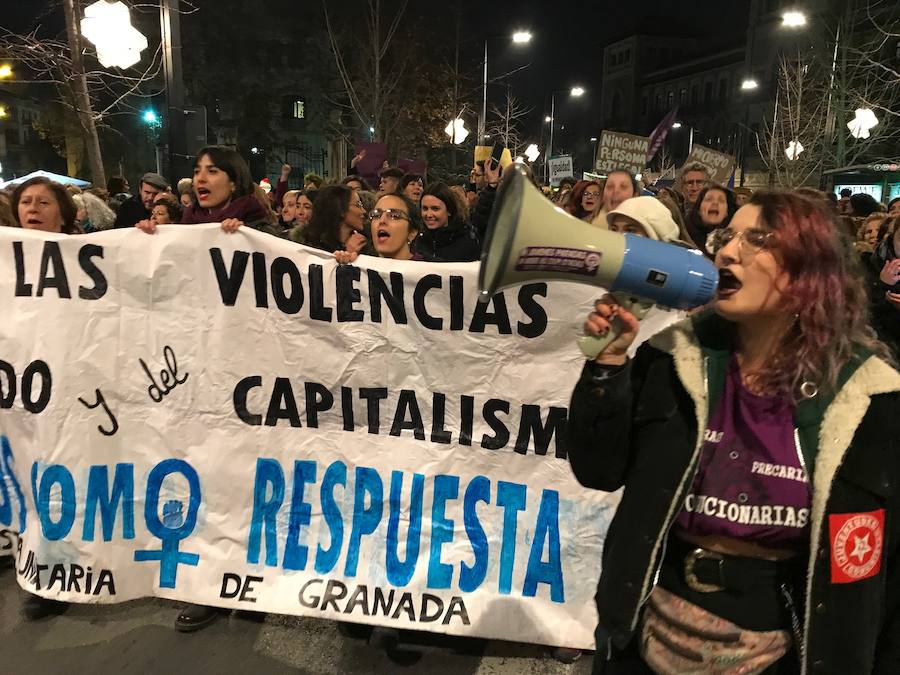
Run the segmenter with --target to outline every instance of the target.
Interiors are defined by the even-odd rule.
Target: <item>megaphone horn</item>
[[[671,308],[686,309],[704,305],[714,298],[718,284],[718,271],[712,263],[698,251],[631,234],[623,235],[599,228],[575,218],[550,202],[530,181],[523,167],[513,163],[507,167],[492,210],[483,247],[479,275],[480,299],[484,301],[503,288],[534,281],[569,281],[598,287],[616,294],[624,302],[631,304],[631,298],[643,300],[636,308],[644,311],[655,303]],[[602,340],[604,346],[617,336],[614,327]],[[600,343],[595,341],[592,350]]]

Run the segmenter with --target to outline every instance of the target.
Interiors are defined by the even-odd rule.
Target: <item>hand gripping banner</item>
[[[356,265],[338,266],[329,255],[249,230],[228,235],[213,226],[162,226],[156,236],[128,230],[70,237],[0,227],[0,548],[15,556],[19,584],[32,593],[69,602],[111,603],[152,596],[209,605],[590,649],[596,618],[593,597],[606,530],[617,498],[580,487],[570,473],[563,434],[569,396],[583,363],[574,341],[597,292],[584,286],[536,283],[499,293],[487,304],[477,303],[477,264],[431,264],[362,257]]]

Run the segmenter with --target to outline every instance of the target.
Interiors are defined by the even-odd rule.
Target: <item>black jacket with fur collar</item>
[[[844,367],[836,394],[821,393],[796,405],[795,422],[797,437],[811,479],[812,499],[810,542],[805,593],[801,673],[900,673],[900,374],[875,356],[861,354]],[[623,650],[635,635],[641,609],[652,588],[666,537],[694,475],[711,402],[718,400],[731,350],[725,322],[712,314],[673,325],[640,348],[634,361],[613,373],[588,362],[572,396],[567,432],[568,455],[575,475],[584,486],[607,491],[625,488],[606,540],[596,599],[599,613],[598,650],[607,650],[604,639]],[[831,530],[846,522],[848,514],[863,514],[868,525],[882,513],[883,530],[872,533],[869,544],[879,546],[878,568],[848,570],[861,578],[846,582],[846,555],[841,556]]]

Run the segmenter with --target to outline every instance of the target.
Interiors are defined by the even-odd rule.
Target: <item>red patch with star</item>
[[[884,509],[871,512],[829,515],[829,522],[831,549],[831,583],[852,583],[876,576],[880,571],[884,537]]]

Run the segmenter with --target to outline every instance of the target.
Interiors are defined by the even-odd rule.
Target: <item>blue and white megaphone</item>
[[[641,318],[654,303],[676,309],[689,309],[708,304],[716,294],[719,277],[716,267],[698,251],[630,234],[623,235],[598,228],[575,218],[550,202],[532,185],[523,167],[513,163],[506,170],[495,201],[482,251],[479,284],[483,301],[502,288],[534,281],[559,280],[598,286],[614,294],[618,302]],[[611,331],[601,338],[585,337],[578,342],[587,358],[595,358],[622,330],[615,319]]]

